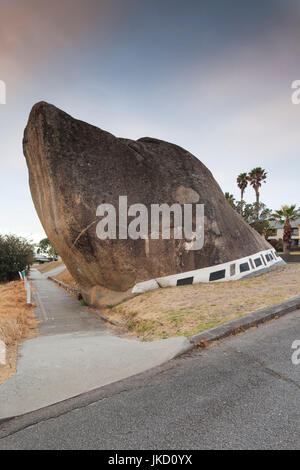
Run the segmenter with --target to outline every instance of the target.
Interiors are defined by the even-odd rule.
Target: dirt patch
[[[237,281],[195,285],[160,289],[138,296],[111,309],[106,309],[105,314],[111,319],[121,323],[127,323],[129,329],[139,335],[145,340],[151,340],[181,335],[189,336],[221,324],[227,321],[244,316],[256,310],[276,304],[300,294],[300,264],[293,264],[273,269],[266,273],[247,279]]]
[[[45,273],[59,267],[64,265],[63,261],[59,261],[45,262],[45,263],[33,266],[37,269],[42,273]]]
[[[16,373],[16,367],[18,348],[17,342],[14,343],[14,344],[7,346],[6,351],[6,366],[0,365],[0,385]]]
[[[7,363],[4,367],[0,365],[0,384],[13,375],[16,371],[17,349],[18,342],[32,337],[36,335],[35,329],[38,325],[34,313],[33,305],[27,305],[26,300],[26,294],[23,281],[20,280],[3,284],[0,284],[0,339],[5,342],[7,349]]]

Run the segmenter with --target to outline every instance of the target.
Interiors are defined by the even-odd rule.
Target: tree
[[[245,204],[245,201],[236,201],[233,195],[228,192],[224,194],[226,199],[234,210],[240,214],[249,225],[253,227],[256,231],[266,238],[267,238],[269,227],[270,229],[270,219],[272,212],[265,204],[261,202],[257,203],[258,202],[253,203]]]
[[[55,249],[48,238],[41,239],[38,245],[37,253],[42,254],[48,257],[52,260],[56,260],[58,255]]]
[[[281,209],[274,212],[271,217],[271,221],[276,221],[280,223],[280,224],[284,226],[283,243],[283,250],[284,254],[289,254],[291,248],[292,230],[291,223],[300,217],[300,213],[299,209],[296,209],[296,205],[287,206],[289,205],[283,205]]]
[[[231,206],[235,209],[236,209],[235,200],[234,196],[228,192],[224,192],[226,193],[224,194],[226,199]]]
[[[263,181],[265,184],[267,176],[267,172],[263,169],[260,167],[256,167],[249,172],[248,177],[248,182],[249,180],[251,186],[254,188],[256,196],[257,210],[256,214],[257,216],[257,220],[259,217],[259,205],[258,207],[260,200],[260,188]]]
[[[270,227],[270,219],[272,212],[270,209],[268,209],[264,203],[260,202],[260,203],[247,204],[243,205],[242,211],[241,215],[249,225],[250,225],[259,233],[265,237],[267,237],[267,234]],[[236,210],[240,209],[238,206]]]
[[[248,174],[246,173],[241,173],[237,178],[237,184],[241,192],[241,197],[240,212],[242,212],[244,196],[245,191],[248,185]]]
[[[32,243],[21,237],[13,235],[0,235],[0,281],[5,282],[14,280],[19,278],[18,272],[29,268],[34,259],[34,247]]]

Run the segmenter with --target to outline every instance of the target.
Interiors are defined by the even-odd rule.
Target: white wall
[[[223,282],[241,279],[247,277],[254,275],[265,270],[268,270],[276,265],[285,264],[281,257],[276,252],[273,248],[268,250],[261,251],[253,255],[222,264],[192,271],[154,279],[136,284],[133,289],[132,292],[137,294],[153,290],[159,287],[167,287],[188,284],[195,284],[203,282],[207,283],[214,282]],[[249,269],[245,270],[241,270],[241,265],[246,265],[247,264]],[[255,260],[260,260],[260,265],[256,267]],[[214,278],[220,276],[219,279],[214,280]],[[266,260],[272,255],[272,259]],[[234,267],[235,271],[233,274],[233,268]]]

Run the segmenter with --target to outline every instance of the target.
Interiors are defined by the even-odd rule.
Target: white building
[[[300,246],[300,218],[295,221],[296,222],[291,222],[292,232],[292,242],[291,246],[297,247]],[[273,239],[274,240],[283,240],[284,229],[282,225],[277,222],[273,222],[272,225],[272,229],[270,230],[271,234],[268,238],[269,240]]]

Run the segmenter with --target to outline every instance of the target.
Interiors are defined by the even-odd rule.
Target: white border
[[[281,257],[280,257],[273,248],[268,250],[264,250],[249,256],[221,264],[187,272],[154,279],[138,283],[132,288],[132,293],[139,294],[162,287],[162,288],[166,287],[177,286],[177,281],[179,280],[193,277],[193,284],[201,283],[224,282],[241,279],[269,269],[276,264],[285,264]],[[225,278],[214,281],[210,281],[210,274],[225,269]],[[249,263],[250,270],[241,273],[239,268],[242,263]],[[256,268],[254,261],[255,258],[260,258],[263,264]],[[230,266],[235,264],[235,274],[230,276]],[[268,262],[265,256],[271,254],[273,258]],[[251,265],[250,259],[252,261],[254,268]],[[266,264],[262,261],[265,260]]]

